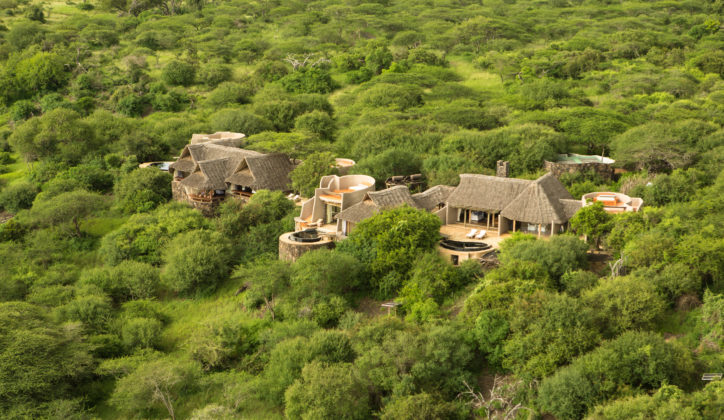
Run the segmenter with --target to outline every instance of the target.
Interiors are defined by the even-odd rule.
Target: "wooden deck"
[[[505,239],[511,236],[508,232],[498,236],[497,227],[493,229],[488,230],[486,236],[481,240],[471,239],[466,236],[470,233],[471,229],[485,229],[485,227],[476,227],[469,224],[465,225],[461,224],[450,224],[441,226],[440,231],[441,235],[453,240],[471,242],[484,242],[494,247],[492,248],[499,248],[499,243]]]

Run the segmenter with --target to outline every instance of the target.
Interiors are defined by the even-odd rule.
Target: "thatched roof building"
[[[564,231],[567,227],[567,222],[581,206],[579,201],[574,199],[556,177],[549,173],[533,181],[529,180],[470,174],[462,174],[460,185],[449,195],[447,223],[459,222],[466,224],[481,224],[489,228],[498,228],[499,233],[518,228],[545,233]]]
[[[239,133],[223,133],[210,135],[194,134],[191,144],[185,146],[176,162],[170,164],[169,171],[174,177],[173,188],[174,198],[180,200],[206,202],[217,201],[229,192],[238,197],[248,197],[257,190],[263,189],[289,191],[289,175],[295,165],[285,154],[265,154],[240,148],[244,135]]]

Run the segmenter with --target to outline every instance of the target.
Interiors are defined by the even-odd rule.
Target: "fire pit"
[[[318,242],[322,239],[319,234],[316,228],[311,228],[301,231],[295,232],[289,235],[290,240],[297,242],[307,243]]]

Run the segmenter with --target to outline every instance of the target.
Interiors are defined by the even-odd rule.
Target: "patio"
[[[474,227],[460,223],[461,224],[450,224],[441,226],[440,233],[447,238],[458,241],[469,242],[483,242],[488,244],[495,248],[499,248],[499,243],[510,236],[509,232],[501,235],[498,234],[497,230],[488,230],[486,236],[481,240],[471,239],[466,236],[470,233],[471,229],[476,228],[479,232],[480,228]]]

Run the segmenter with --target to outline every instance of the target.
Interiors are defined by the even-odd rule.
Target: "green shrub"
[[[0,190],[0,206],[11,213],[16,213],[21,210],[30,208],[38,192],[37,188],[32,184],[25,181],[14,183]]]
[[[162,328],[162,324],[159,320],[151,318],[138,318],[124,319],[121,331],[121,335],[123,343],[127,349],[146,348],[152,348],[158,345]]]
[[[226,279],[231,269],[230,264],[232,257],[229,244],[221,234],[204,230],[197,230],[184,233],[171,240],[163,256],[164,266],[161,276],[161,280],[170,290],[183,294],[190,294],[197,291],[207,292],[215,289],[221,281]]]
[[[161,171],[153,167],[147,168],[137,169],[123,176],[117,184],[114,190],[118,201],[118,207],[127,213],[138,213],[150,211],[167,201],[171,198],[171,177],[167,172]]]
[[[196,68],[191,64],[183,61],[173,60],[168,63],[163,69],[161,77],[164,82],[170,85],[190,86],[194,82],[196,74]]]

